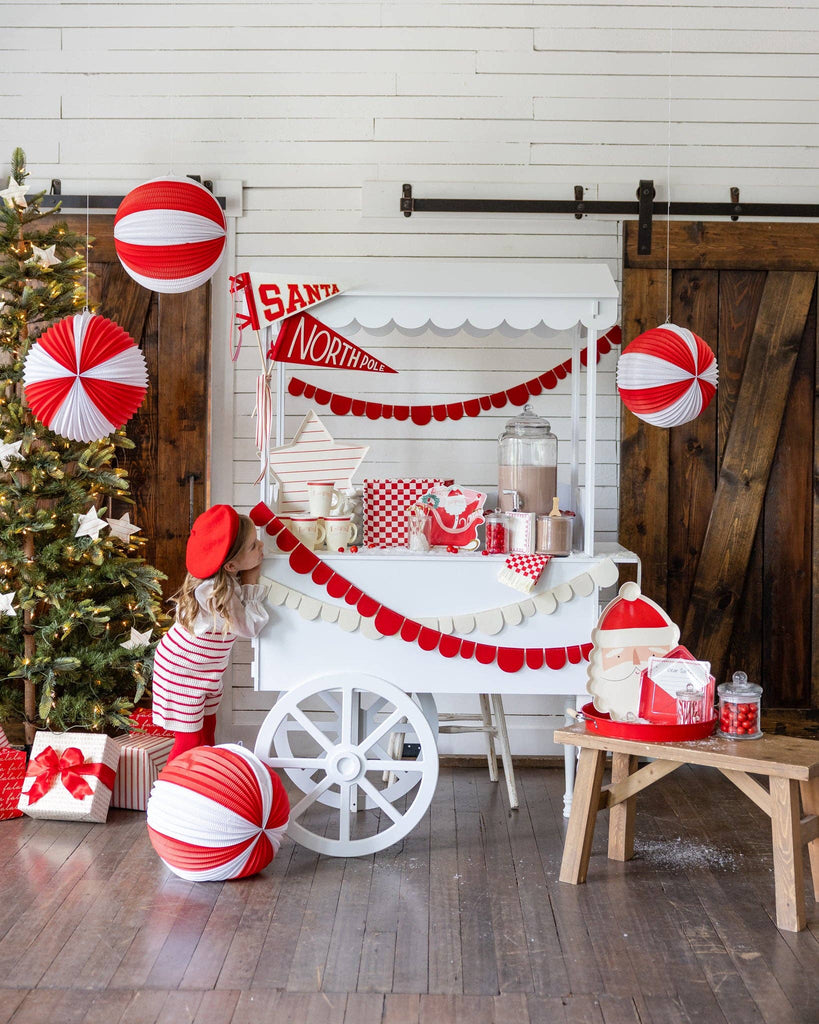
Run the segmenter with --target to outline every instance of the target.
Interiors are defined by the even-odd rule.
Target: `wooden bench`
[[[636,794],[686,763],[717,768],[771,818],[777,923],[781,930],[798,931],[806,926],[806,908],[803,877],[802,845],[808,844],[815,900],[819,900],[819,742],[783,736],[764,736],[758,740],[738,741],[712,735],[709,739],[685,743],[653,743],[616,739],[586,732],[583,723],[555,731],[555,742],[580,746],[579,761],[559,880],[575,885],[586,881],[597,812],[609,808],[608,858],[623,861],[632,858]],[[606,754],[612,752],[611,784],[602,786]],[[768,776],[768,790],[750,775]],[[638,758],[652,758],[651,762],[638,770]],[[800,790],[805,817],[800,813]]]

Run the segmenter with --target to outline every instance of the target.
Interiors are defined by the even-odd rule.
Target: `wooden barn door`
[[[92,235],[90,297],[96,311],[120,324],[132,336],[145,354],[150,383],[144,404],[125,429],[137,447],[120,455],[120,465],[128,471],[135,507],[121,503],[113,505],[115,516],[129,511],[133,522],[140,526],[147,541],[144,557],[169,577],[162,588],[167,599],[185,578],[184,557],[191,517],[205,508],[208,467],[210,285],[179,295],[162,295],[149,291],[130,278],[121,267],[113,246],[113,216],[93,216],[89,228]],[[84,234],[86,230],[85,216],[67,216],[73,229]]]
[[[718,683],[740,668],[763,686],[767,707],[806,708],[819,706],[819,644],[816,633],[819,616],[819,535],[816,282],[819,265],[819,226],[811,224],[672,223],[670,237],[670,320],[701,335],[716,352],[720,382],[713,404],[695,421],[667,431],[648,425],[622,410],[620,541],[643,558],[645,594],[665,606],[682,631],[682,642],[701,658],[710,660]],[[637,256],[636,224],[628,223],[624,235],[623,342],[665,321],[667,288],[665,230],[650,256]]]

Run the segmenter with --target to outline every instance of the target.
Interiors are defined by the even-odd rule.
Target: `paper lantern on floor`
[[[116,252],[126,272],[146,288],[163,293],[178,293],[192,290],[209,280],[221,263],[226,243],[226,220],[220,205],[208,189],[191,179],[169,176],[144,183],[126,195],[119,207],[115,218],[114,235]]]
[[[695,419],[708,405],[716,392],[718,376],[717,363],[713,352],[704,340],[687,329],[671,324],[666,324],[636,337],[621,354],[617,366],[617,387],[624,404],[639,418],[659,427],[673,427]]]
[[[146,394],[148,379],[144,356],[133,340],[121,326],[105,318],[85,311],[60,321],[43,333],[28,353],[24,367],[25,397],[34,416],[49,429],[70,440],[89,442],[101,439],[126,423],[140,406]]]
[[[178,876],[191,881],[221,881],[254,875],[268,865],[277,853],[289,820],[289,800],[277,775],[249,750],[237,745],[228,744],[216,747],[196,747],[178,756],[162,771],[153,787],[147,808],[149,838],[159,857]]]

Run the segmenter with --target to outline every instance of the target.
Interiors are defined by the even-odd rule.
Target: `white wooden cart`
[[[292,803],[290,835],[314,851],[337,856],[367,855],[402,839],[419,822],[432,800],[438,773],[436,694],[481,694],[485,729],[505,731],[501,694],[563,695],[571,700],[585,693],[586,663],[582,659],[558,669],[525,667],[513,673],[459,657],[447,659],[394,636],[381,637],[342,600],[334,601],[311,577],[294,573],[285,554],[273,554],[264,562],[263,574],[274,583],[272,620],[255,643],[255,686],[281,693],[259,731],[255,752],[292,781],[304,795]],[[514,647],[578,647],[587,642],[599,612],[600,566],[608,557],[615,562],[635,562],[635,556],[615,545],[594,548],[594,507],[580,505],[581,371],[586,374],[584,493],[595,494],[596,361],[581,367],[581,348],[595,349],[598,337],[617,321],[617,291],[608,268],[602,265],[491,264],[479,263],[387,264],[344,273],[362,284],[321,304],[315,314],[341,333],[354,322],[365,328],[452,330],[468,325],[477,330],[548,328],[572,331],[572,374],[571,489],[584,526],[576,553],[550,562],[542,589],[562,595],[548,615],[496,580],[503,558],[464,552],[417,554],[395,550],[320,554],[328,564],[377,601],[412,619],[432,619],[445,634],[472,616],[477,626],[466,639]],[[500,636],[481,632],[481,611],[503,608],[508,626]],[[279,369],[277,444],[284,442],[284,373]],[[575,763],[573,750],[566,757],[566,809],[570,805]],[[288,266],[262,268],[278,277],[317,268]],[[271,482],[264,480],[261,499],[275,508]],[[415,759],[400,756],[405,742],[418,743]]]

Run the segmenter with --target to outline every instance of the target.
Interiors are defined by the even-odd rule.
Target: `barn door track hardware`
[[[638,254],[650,255],[653,218],[659,215],[693,217],[699,219],[724,216],[736,221],[741,217],[808,219],[819,218],[819,204],[753,203],[740,203],[740,191],[737,186],[730,189],[731,202],[657,202],[653,179],[644,179],[639,181],[635,201],[585,200],[583,185],[574,185],[574,200],[481,199],[425,198],[413,196],[413,187],[410,183],[403,184],[399,210],[407,218],[417,213],[542,214],[571,214],[577,219],[590,214],[611,214],[637,218],[639,222],[638,233]]]

